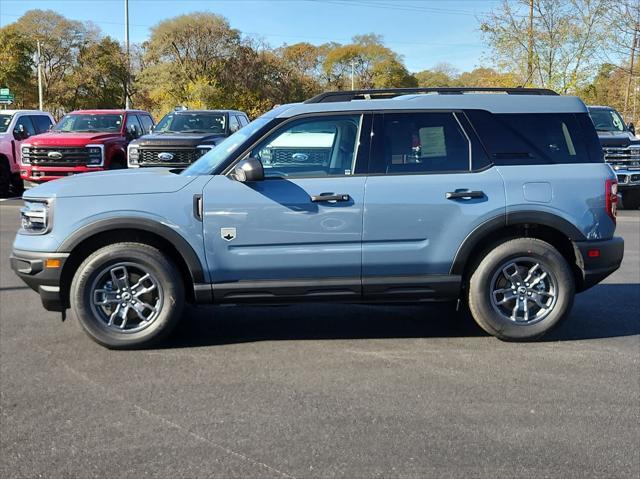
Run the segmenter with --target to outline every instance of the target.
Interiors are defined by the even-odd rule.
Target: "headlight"
[[[139,164],[139,150],[137,145],[130,145],[128,148],[128,161],[130,165],[134,166]]]
[[[88,154],[87,166],[101,166],[103,162],[103,145],[87,145],[86,149]]]
[[[44,234],[50,232],[52,225],[52,200],[25,200],[24,207],[20,209],[21,219],[21,233],[26,234]]]
[[[21,160],[23,164],[30,164],[30,146],[27,145],[23,145],[21,149]]]
[[[197,153],[198,155],[196,156],[200,157],[209,152],[215,145],[198,145],[196,148]]]

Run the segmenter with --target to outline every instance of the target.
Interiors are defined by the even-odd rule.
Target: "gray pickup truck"
[[[626,124],[621,116],[615,109],[605,106],[589,106],[588,110],[596,129],[601,144],[603,148],[605,161],[611,165],[617,175],[619,191],[622,196],[622,207],[637,210],[640,206],[640,140],[635,135],[635,129],[632,123]]]

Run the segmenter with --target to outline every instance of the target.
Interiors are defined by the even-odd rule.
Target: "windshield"
[[[589,113],[597,131],[618,132],[622,132],[628,130],[620,114],[616,111],[611,109],[589,109]]]
[[[189,113],[182,112],[178,113],[170,113],[164,116],[155,128],[153,132],[182,132],[205,133],[225,133],[225,115],[221,113],[216,114],[210,113],[201,113],[197,112]]]
[[[53,129],[54,131],[65,132],[120,132],[122,124],[122,115],[118,114],[70,114],[63,117],[57,125]]]
[[[11,122],[12,116],[13,115],[1,114],[0,115],[0,133],[5,133],[8,129]]]
[[[262,117],[255,120],[235,133],[228,137],[182,172],[181,174],[190,176],[211,174],[216,168],[227,160],[236,150],[259,130],[273,120],[273,118],[264,118]]]

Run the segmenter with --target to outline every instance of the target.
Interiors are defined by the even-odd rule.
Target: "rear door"
[[[463,112],[439,111],[426,112],[387,113],[376,115],[373,130],[372,162],[366,186],[363,237],[363,291],[366,296],[413,297],[436,297],[441,294],[449,294],[460,286],[460,277],[449,276],[456,253],[466,237],[481,224],[495,218],[505,218],[505,193],[502,179],[495,168],[489,167],[485,152],[474,136]]]
[[[337,296],[359,298],[361,291],[361,243],[365,176],[356,174],[363,163],[366,168],[370,125],[358,114],[311,117],[290,121],[262,140],[247,154],[260,160],[264,166],[265,180],[251,183],[242,183],[228,176],[214,176],[204,189],[203,214],[208,266],[214,282],[214,295],[218,301],[232,301],[236,299],[276,300],[284,298]],[[363,148],[361,138],[366,140]]]

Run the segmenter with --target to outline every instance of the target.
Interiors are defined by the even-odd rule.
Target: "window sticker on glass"
[[[443,157],[447,156],[444,129],[442,126],[436,126],[432,127],[424,127],[419,129],[420,149],[420,158],[426,158]]]

